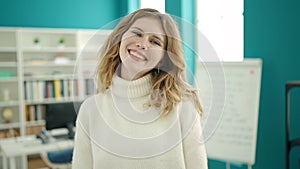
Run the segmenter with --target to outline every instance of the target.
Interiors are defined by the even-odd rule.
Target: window
[[[165,0],[140,0],[140,8],[152,8],[157,10],[161,12],[161,13],[165,13]]]
[[[196,13],[196,24],[199,32],[202,33],[206,37],[213,47],[221,61],[242,61],[244,56],[244,21],[243,16],[244,0],[197,0],[196,3],[197,8]],[[201,51],[201,46],[199,46],[197,50]]]

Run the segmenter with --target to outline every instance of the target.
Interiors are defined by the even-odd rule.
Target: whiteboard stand
[[[228,161],[226,161],[226,169],[230,169],[230,162]]]
[[[226,161],[226,169],[230,169],[231,167],[230,162],[228,161]],[[250,169],[252,169],[252,165],[251,164],[247,164],[247,168]]]

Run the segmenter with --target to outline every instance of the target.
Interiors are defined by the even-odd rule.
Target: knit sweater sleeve
[[[86,111],[86,109],[84,109],[85,104],[83,103],[79,112],[78,117],[76,123],[75,143],[74,147],[72,165],[72,169],[92,169],[93,167],[93,163],[91,143],[89,135],[84,127],[83,123],[82,125],[83,112],[81,111]]]
[[[193,125],[187,136],[183,139],[183,150],[185,161],[186,169],[206,169],[208,168],[207,163],[207,157],[204,142],[202,138],[202,131],[199,114],[196,114],[196,120],[195,120]]]

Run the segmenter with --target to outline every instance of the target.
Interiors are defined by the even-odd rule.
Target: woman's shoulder
[[[192,114],[194,117],[194,115],[198,116],[200,115],[200,111],[199,113],[195,102],[192,98],[183,98],[180,103],[179,106],[179,107],[181,111],[182,112]]]
[[[93,109],[91,108],[96,108],[97,102],[98,102],[104,99],[100,99],[103,98],[103,93],[96,93],[98,94],[91,95],[86,98],[85,98],[80,107],[83,109],[88,110]]]
[[[98,93],[88,96],[83,102],[84,104],[88,104],[95,103],[95,101],[99,101],[99,99],[104,99],[102,98],[107,97],[108,92],[103,92],[105,93]]]
[[[195,108],[195,104],[193,99],[190,97],[182,97],[181,101],[182,107],[189,108],[187,107],[191,108]]]
[[[95,93],[95,95],[91,95],[89,96],[85,99],[84,100],[82,104],[85,105],[93,103],[95,99],[96,95]]]
[[[96,93],[98,94],[91,95],[86,98],[82,103],[79,110],[79,118],[82,119],[86,119],[81,121],[88,121],[91,119],[89,118],[94,118],[98,113],[99,107],[99,103],[101,103],[105,98],[104,99],[105,94],[101,93]]]

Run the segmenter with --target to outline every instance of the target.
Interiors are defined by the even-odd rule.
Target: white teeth
[[[147,60],[142,56],[140,56],[140,55],[136,53],[131,51],[130,54],[142,60]]]

